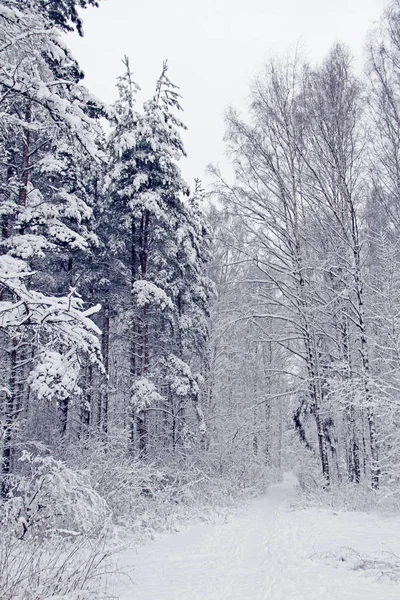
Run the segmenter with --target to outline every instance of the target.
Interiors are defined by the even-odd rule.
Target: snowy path
[[[350,546],[359,552],[369,550],[370,555],[379,550],[380,540],[393,544],[391,551],[400,551],[399,521],[396,519],[396,532],[393,521],[360,513],[338,513],[324,509],[289,510],[289,502],[296,494],[294,476],[286,475],[283,483],[271,487],[267,496],[250,502],[247,508],[224,523],[209,525],[199,524],[179,533],[162,535],[158,540],[140,547],[128,557],[135,566],[131,574],[134,584],[121,584],[114,594],[122,600],[268,600],[400,600],[400,585],[384,580],[378,580],[376,574],[352,570],[346,552],[338,559],[338,549]],[[331,559],[332,552],[336,557],[335,561]]]

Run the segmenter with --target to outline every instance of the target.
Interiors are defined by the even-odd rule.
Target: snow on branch
[[[64,297],[46,296],[40,292],[27,289],[24,279],[31,275],[24,262],[9,256],[0,256],[0,291],[2,299],[0,303],[0,330],[13,337],[16,330],[23,333],[24,328],[30,328],[35,331],[37,339],[37,352],[34,366],[29,377],[30,386],[39,398],[58,399],[81,392],[77,384],[81,363],[81,355],[85,356],[91,363],[103,371],[102,359],[99,340],[100,330],[89,317],[100,310],[100,305],[84,311],[82,301],[73,287],[68,296]]]
[[[135,298],[136,296],[136,302],[139,307],[143,307],[151,304],[158,306],[163,310],[167,308],[173,309],[172,302],[168,295],[159,287],[150,281],[144,280],[138,280],[133,283],[132,288],[132,293]]]

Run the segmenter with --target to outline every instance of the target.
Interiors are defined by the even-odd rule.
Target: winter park
[[[197,4],[176,0],[141,3],[130,0],[0,0],[0,600],[400,600],[400,0],[248,0],[206,0]]]

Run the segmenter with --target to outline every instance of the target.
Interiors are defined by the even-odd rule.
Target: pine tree
[[[126,279],[130,281],[130,349],[131,447],[135,445],[135,423],[136,425],[139,451],[142,455],[148,451],[148,410],[155,406],[165,415],[172,414],[173,445],[179,435],[177,422],[183,423],[182,409],[172,397],[178,395],[195,399],[198,415],[202,419],[198,399],[198,384],[183,356],[189,342],[185,330],[185,320],[190,318],[186,305],[197,303],[199,311],[207,312],[208,295],[204,272],[206,237],[196,200],[183,201],[190,194],[176,163],[185,154],[180,134],[183,125],[175,113],[181,109],[177,90],[167,76],[167,62],[163,67],[153,98],[145,103],[142,112],[135,109],[135,96],[139,86],[133,83],[128,60],[124,59],[125,75],[118,81],[119,99],[116,105],[118,120],[110,141],[112,167],[109,186],[112,211],[117,217],[109,244],[124,266]],[[205,341],[207,333],[201,318],[198,323]]]
[[[47,397],[56,399],[61,413],[61,435],[65,435],[69,400],[79,388],[77,381],[81,356],[97,353],[96,361],[100,365],[97,339],[91,337],[90,346],[84,343],[85,332],[78,325],[80,314],[86,314],[74,288],[76,281],[71,272],[75,256],[85,254],[97,242],[90,226],[92,211],[89,200],[90,192],[83,173],[103,157],[97,139],[101,131],[94,118],[101,113],[101,107],[79,82],[82,76],[79,67],[62,43],[59,28],[65,29],[70,19],[78,25],[71,11],[76,3],[58,5],[65,18],[62,24],[49,15],[51,4],[38,2],[15,2],[6,0],[0,10],[1,65],[0,70],[0,109],[2,113],[2,126],[0,130],[0,146],[3,158],[0,173],[0,199],[2,219],[2,260],[1,299],[4,314],[14,316],[2,322],[2,334],[8,347],[8,367],[3,374],[4,387],[7,391],[3,411],[5,426],[3,440],[4,473],[10,472],[12,448],[11,432],[30,394],[25,382],[30,381],[32,394],[37,397],[43,396],[37,384],[44,372],[51,373],[49,387],[59,392]],[[63,322],[73,322],[68,336],[63,340]],[[70,379],[66,381],[60,370],[70,370]],[[39,315],[38,310],[42,305],[50,313]],[[93,324],[88,322],[86,326],[99,333]],[[72,286],[68,296],[55,296],[65,292]],[[54,321],[50,315],[53,309],[55,316]],[[63,394],[61,388],[69,391]]]

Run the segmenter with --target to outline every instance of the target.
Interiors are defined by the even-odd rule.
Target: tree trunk
[[[379,489],[380,470],[375,419],[373,407],[373,397],[370,386],[370,373],[368,344],[364,311],[363,288],[361,274],[360,243],[359,245],[358,225],[354,208],[351,206],[352,211],[351,214],[352,223],[353,249],[355,267],[354,272],[354,278],[358,307],[358,314],[360,335],[361,353],[363,376],[363,381],[367,418],[369,430],[371,459],[371,486],[375,489]]]
[[[105,371],[105,376],[102,388],[98,410],[98,418],[100,422],[103,433],[107,435],[108,431],[108,421],[109,399],[109,357],[110,335],[110,314],[109,301],[107,297],[104,306],[103,315],[104,317],[101,343],[102,347],[103,362]]]
[[[130,392],[128,413],[129,430],[128,439],[129,451],[133,456],[135,453],[135,423],[136,417],[135,412],[135,408],[133,404],[132,391],[137,375],[137,335],[138,329],[136,311],[136,305],[134,301],[131,289],[131,322],[130,343],[130,359],[129,363],[130,373]],[[132,216],[131,229],[131,288],[138,277],[137,241],[136,224]]]
[[[30,138],[31,134],[29,128],[26,128],[24,135],[23,162],[20,187],[19,194],[19,206],[26,206],[27,196],[29,177],[30,155]],[[32,118],[32,109],[31,104],[32,103],[28,102],[26,110],[25,120],[29,124]]]
[[[143,306],[140,333],[140,347],[139,358],[140,356],[139,374],[145,376],[148,370],[149,364],[148,334],[147,311],[147,307]],[[142,217],[140,229],[141,247],[139,255],[141,274],[141,279],[146,281],[147,275],[148,251],[148,238],[150,219],[149,212],[145,211]],[[144,408],[137,413],[137,427],[139,442],[139,451],[141,456],[146,455],[148,448],[147,412]]]
[[[7,239],[10,234],[10,229],[9,216],[5,215],[2,220],[2,239]],[[6,179],[7,177],[7,184],[9,183],[14,173],[14,166],[11,162],[11,155],[8,159],[7,174]],[[11,199],[11,193],[8,193],[8,198]],[[13,156],[15,154],[12,152],[9,153]],[[3,293],[1,290],[1,297]]]
[[[69,409],[69,397],[61,399],[59,403],[60,417],[60,428],[61,446],[64,447],[65,443],[67,429]]]
[[[313,336],[310,329],[309,318],[307,312],[307,303],[305,290],[306,284],[303,275],[303,268],[299,243],[296,242],[296,273],[299,291],[300,315],[303,322],[303,330],[306,355],[306,360],[308,375],[308,384],[317,431],[319,452],[323,476],[328,487],[330,483],[330,475],[328,455],[327,442],[320,411],[322,397],[320,376],[317,365],[317,355]]]
[[[86,381],[84,398],[82,399],[81,408],[80,421],[81,419],[80,428],[80,435],[88,436],[91,422],[93,406],[93,366],[89,365],[86,369],[85,377]]]
[[[16,383],[17,365],[17,341],[14,337],[12,341],[12,348],[10,356],[10,365],[9,388],[6,393],[3,416],[4,420],[2,452],[2,460],[1,464],[2,468],[1,495],[4,499],[7,497],[9,489],[9,478],[11,471],[12,449],[12,431],[15,418],[16,395],[17,387]]]

